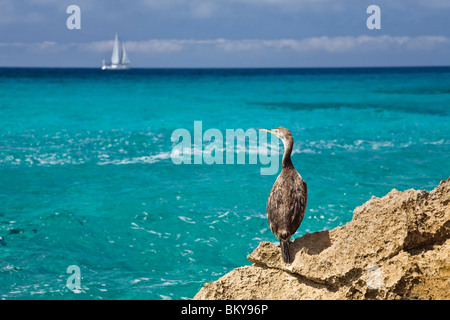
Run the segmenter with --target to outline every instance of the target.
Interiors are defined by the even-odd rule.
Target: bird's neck
[[[289,143],[284,143],[285,150],[282,161],[282,169],[284,169],[293,168],[293,164],[291,160],[291,156],[293,145],[293,143],[291,143],[287,142]]]

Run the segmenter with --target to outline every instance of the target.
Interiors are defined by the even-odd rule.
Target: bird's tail
[[[289,240],[280,240],[282,256],[285,263],[290,263],[289,243]]]

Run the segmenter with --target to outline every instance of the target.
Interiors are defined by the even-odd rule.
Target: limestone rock
[[[414,299],[450,299],[450,198],[450,179],[443,181],[432,192],[409,190],[402,192],[394,189],[382,198],[374,197],[354,210],[352,220],[345,225],[331,230],[307,234],[294,240],[290,247],[293,262],[288,264],[283,263],[279,247],[269,242],[263,242],[247,257],[254,265],[236,269],[213,283],[204,286],[193,299],[393,299],[397,298]]]

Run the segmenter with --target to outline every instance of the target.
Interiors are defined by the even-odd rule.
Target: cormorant
[[[282,170],[275,182],[268,197],[266,213],[270,228],[272,232],[280,242],[281,250],[284,262],[290,263],[289,243],[292,235],[296,232],[302,221],[306,209],[307,201],[307,187],[306,183],[294,167],[291,158],[294,141],[291,132],[282,126],[271,130],[265,129],[259,129],[275,135],[282,140],[285,149],[282,161]]]

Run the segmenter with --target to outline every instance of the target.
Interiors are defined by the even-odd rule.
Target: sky
[[[110,60],[116,31],[124,43],[133,68],[262,67],[324,67],[435,66],[450,65],[450,0],[100,0],[0,0],[0,67],[100,67],[103,59]],[[381,29],[369,29],[366,23],[371,14],[366,12],[369,5],[377,5],[380,9]],[[71,4],[80,7],[80,29],[68,29],[66,23],[70,15],[66,11]]]

